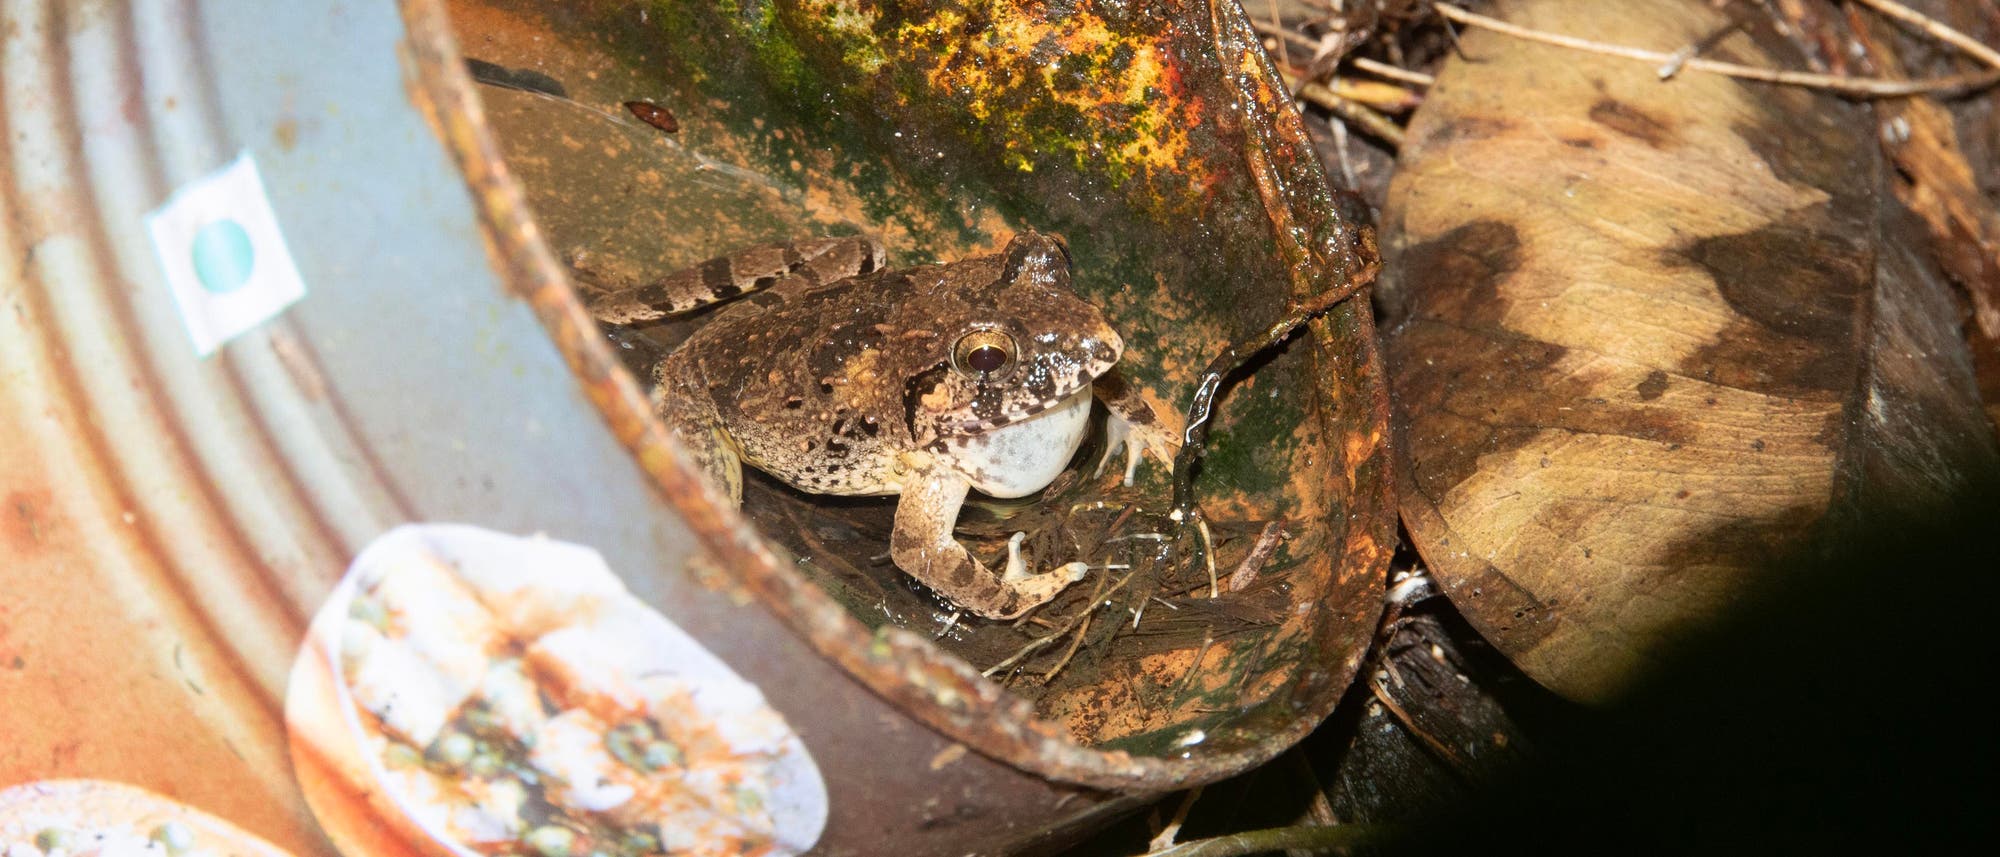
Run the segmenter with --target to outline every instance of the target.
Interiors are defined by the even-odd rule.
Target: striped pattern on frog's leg
[[[1009,543],[1009,561],[1003,572],[987,568],[952,535],[956,519],[970,488],[969,480],[946,468],[922,474],[904,486],[895,512],[890,551],[895,565],[953,603],[974,614],[993,619],[1012,619],[1046,602],[1086,574],[1084,563],[1071,563],[1046,572],[1029,573],[1019,553],[1022,537],[1017,534]]]
[[[792,279],[803,279],[809,286],[828,283],[880,269],[885,261],[883,247],[875,238],[864,236],[848,236],[753,246],[717,257],[651,282],[606,293],[589,301],[590,310],[599,323],[630,324],[659,319],[770,288]]]

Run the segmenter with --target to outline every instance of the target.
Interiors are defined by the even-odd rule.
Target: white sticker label
[[[799,736],[759,691],[666,617],[635,599],[594,549],[541,538],[521,538],[466,525],[426,524],[401,526],[370,543],[317,615],[293,670],[286,706],[294,764],[309,804],[346,857],[380,853],[361,846],[386,827],[412,843],[435,842],[457,857],[499,854],[671,854],[677,857],[791,857],[812,849],[828,820],[827,786]],[[349,805],[358,794],[371,803],[375,818],[358,817]]]
[[[251,154],[246,150],[226,167],[179,188],[167,202],[147,217],[146,225],[181,316],[198,353],[205,357],[229,340],[269,320],[305,294],[306,288],[289,252]]]

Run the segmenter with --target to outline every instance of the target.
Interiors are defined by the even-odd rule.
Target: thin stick
[[[1345,189],[1358,191],[1361,186],[1349,152],[1350,140],[1346,122],[1335,116],[1329,123],[1334,141],[1342,176],[1345,180]]]
[[[1988,85],[2000,79],[2000,71],[1921,80],[1897,81],[1760,68],[1696,57],[1687,60],[1683,66],[1688,69],[1765,82],[1830,90],[1858,96],[1892,97],[1971,88]],[[1596,54],[1621,57],[1661,65],[1675,59],[1673,54],[1599,42],[1517,26],[1503,21],[1463,10],[1440,2],[1432,6],[1442,17],[1461,24],[1490,30],[1517,38]]]
[[[1363,57],[1352,57],[1348,60],[1355,68],[1385,78],[1427,87],[1435,84],[1434,76],[1405,69]]]
[[[1186,794],[1169,823],[1154,836],[1149,844],[1150,851],[1156,853],[1170,849],[1174,846],[1177,835],[1192,807],[1202,794],[1203,786],[1196,786]]]
[[[1085,609],[1058,630],[1044,636],[1033,639],[1018,650],[1010,657],[981,672],[982,676],[989,677],[1018,663],[1063,637],[1089,616],[1099,602],[1115,593],[1131,581],[1136,572],[1130,572],[1113,585],[1096,595]]]
[[[1203,642],[1196,652],[1190,664],[1189,668],[1177,682],[1168,695],[1168,699],[1178,699],[1196,674],[1200,671],[1200,666],[1214,641],[1212,629],[1205,633]]]
[[[1281,69],[1280,76],[1284,83],[1295,92],[1297,97],[1331,111],[1337,116],[1360,127],[1363,131],[1396,149],[1401,147],[1404,135],[1402,128],[1386,116],[1358,103],[1341,96],[1332,89],[1316,81],[1302,80]]]
[[[1394,831],[1384,826],[1364,824],[1346,824],[1334,826],[1307,826],[1276,828],[1239,833],[1188,842],[1149,852],[1145,857],[1239,857],[1279,850],[1299,848],[1327,851],[1379,845],[1388,840]]]
[[[1068,664],[1080,647],[1089,632],[1090,622],[1096,611],[1092,610],[1085,613],[1083,621],[1073,635],[1071,644],[1056,664],[1043,673],[1042,677],[1044,684],[1051,680]]]
[[[1386,79],[1427,87],[1435,84],[1435,78],[1430,75],[1406,69],[1364,57],[1350,56],[1345,60],[1358,69]],[[1323,39],[1317,42],[1295,31],[1272,25],[1253,22],[1253,27],[1258,33],[1293,45],[1316,50],[1329,40]],[[1288,51],[1280,56],[1285,66],[1292,66]]]
[[[1213,542],[1209,526],[1204,518],[1197,518],[1195,522],[1202,544],[1209,586],[1209,599],[1217,598],[1221,595],[1216,565],[1214,559]]]
[[[1455,750],[1421,727],[1408,712],[1396,700],[1391,697],[1382,682],[1371,680],[1368,685],[1372,695],[1398,722],[1426,748],[1446,763],[1455,775],[1469,780],[1471,764]]]
[[[1325,790],[1305,753],[1297,746],[1285,754],[1284,758],[1288,759],[1304,791],[1309,796],[1307,809],[1300,816],[1296,823],[1302,826],[1335,826],[1341,823],[1326,795]],[[1286,857],[1313,857],[1320,852],[1304,849],[1288,849]]]
[[[1668,62],[1657,70],[1656,74],[1662,81],[1675,77],[1687,61],[1702,53],[1711,50],[1723,40],[1740,30],[1745,22],[1741,19],[1735,19],[1724,26],[1674,52]]]
[[[1982,44],[1963,33],[1892,0],[1855,0],[1882,14],[1914,26],[1931,36],[1949,44],[1974,57],[1988,66],[2000,69],[2000,51]]]
[[[1227,578],[1229,592],[1242,591],[1255,581],[1261,568],[1273,555],[1284,534],[1284,521],[1274,520],[1266,524],[1250,551]]]
[[[1281,44],[1280,58],[1284,64],[1290,65],[1289,52],[1283,49],[1282,43],[1287,42],[1311,51],[1317,51],[1321,43],[1297,32],[1283,27],[1275,23],[1267,24],[1252,20],[1251,24],[1254,30],[1261,35],[1279,40]]]

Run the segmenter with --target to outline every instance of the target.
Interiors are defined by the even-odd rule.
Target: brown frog
[[[963,608],[982,616],[1008,618],[1044,603],[1086,572],[1083,562],[1030,574],[1014,535],[1003,570],[990,570],[953,537],[954,524],[970,489],[1000,498],[1020,497],[1042,489],[1062,471],[1083,441],[1093,398],[1103,400],[1112,415],[1105,461],[1124,448],[1127,485],[1144,453],[1170,464],[1178,439],[1113,371],[1124,344],[1099,311],[1072,292],[1067,246],[1053,235],[1019,232],[1000,253],[939,265],[882,271],[882,247],[870,238],[841,238],[750,248],[645,286],[609,293],[591,303],[597,319],[614,324],[640,322],[737,297],[655,367],[654,407],[691,455],[735,501],[741,503],[741,463],[748,463],[805,492],[865,496],[898,495],[890,554],[897,566]]]

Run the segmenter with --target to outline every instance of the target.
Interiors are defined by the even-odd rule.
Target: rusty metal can
[[[825,781],[826,818],[812,854],[964,854],[1051,848],[1165,791],[1236,774],[1283,751],[1325,715],[1354,672],[1375,606],[1365,596],[1320,615],[1316,601],[1338,582],[1379,579],[1393,532],[1379,458],[1385,402],[1361,309],[1311,339],[1329,365],[1316,407],[1349,410],[1313,490],[1346,492],[1316,549],[1326,554],[1281,607],[1296,646],[1271,655],[1241,710],[1104,742],[1056,720],[916,632],[861,622],[700,480],[585,312],[489,127],[444,0],[387,4],[61,1],[9,5],[0,32],[0,594],[0,784],[91,776],[168,794],[298,855],[422,853],[393,827],[370,826],[368,801],[309,807],[295,776],[318,762],[289,756],[283,713],[287,678],[310,621],[366,546],[406,522],[458,522],[589,545],[647,605],[739,675],[790,723]],[[1251,671],[1206,646],[1177,653],[1186,670]]]

